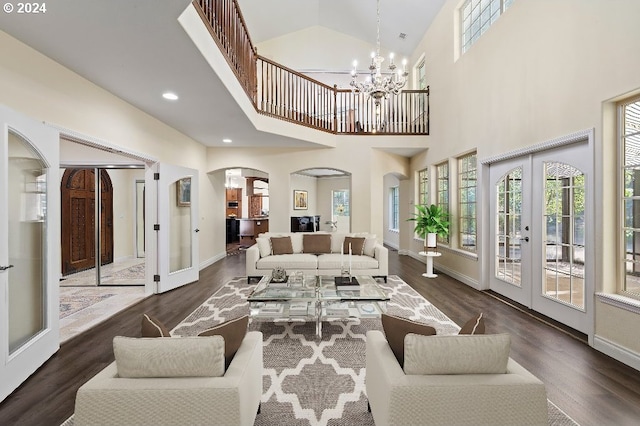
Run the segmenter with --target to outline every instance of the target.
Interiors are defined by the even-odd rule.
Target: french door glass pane
[[[9,272],[8,286],[9,354],[13,353],[45,328],[46,308],[45,298],[46,284],[45,256],[46,238],[47,204],[46,189],[47,185],[45,164],[29,143],[19,135],[9,130],[8,157],[8,190],[9,204],[15,208],[9,208],[9,233],[8,237],[9,263],[14,266]]]
[[[543,237],[544,254],[543,265],[543,295],[576,307],[583,309],[585,305],[584,294],[584,273],[585,245],[584,232],[585,181],[583,173],[574,167],[562,163],[552,162],[544,162],[545,179],[544,186],[545,214],[544,221],[546,228]]]
[[[512,170],[497,182],[495,190],[497,203],[496,210],[496,246],[495,250],[496,256],[496,269],[495,274],[496,278],[521,288],[521,255],[520,238],[522,207],[522,168],[518,167]]]
[[[170,218],[169,251],[169,273],[175,272],[190,268],[192,265],[191,228],[192,230],[191,217],[191,178],[184,178],[176,181],[171,184],[169,189],[170,193]]]

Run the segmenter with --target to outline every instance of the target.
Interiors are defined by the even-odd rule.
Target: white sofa
[[[341,265],[347,268],[349,261],[349,255],[340,253],[346,236],[365,238],[364,254],[360,255],[352,254],[351,259],[352,275],[369,275],[382,278],[386,281],[388,274],[388,250],[376,240],[376,236],[371,234],[325,233],[331,235],[331,253],[319,254],[304,253],[303,238],[304,234],[321,234],[319,233],[286,233],[268,232],[259,235],[255,244],[246,250],[246,274],[249,281],[253,278],[259,278],[265,275],[270,275],[272,270],[277,267],[284,268],[287,272],[301,270],[304,274],[321,275],[340,275]],[[290,236],[294,254],[272,254],[270,243],[270,237]]]
[[[246,426],[253,425],[260,406],[263,382],[262,375],[263,364],[262,333],[253,331],[247,333],[229,366],[222,377],[177,377],[125,378],[119,377],[116,362],[112,363],[78,389],[75,405],[74,422],[75,426],[92,425],[237,425]]]
[[[377,330],[367,332],[366,341],[366,391],[370,407],[376,426],[399,425],[548,425],[548,417],[545,385],[529,372],[510,358],[506,361],[506,374],[452,374],[412,375],[406,374],[394,355],[383,333]]]

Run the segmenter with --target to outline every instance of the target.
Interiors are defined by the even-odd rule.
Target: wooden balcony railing
[[[208,29],[256,109],[259,113],[327,132],[341,134],[382,134],[429,135],[429,90],[405,90],[381,102],[379,107],[365,94],[329,86],[259,55],[251,40],[244,20],[236,0],[192,0],[195,6]]]

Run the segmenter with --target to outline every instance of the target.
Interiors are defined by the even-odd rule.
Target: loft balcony
[[[259,55],[253,43],[236,0],[194,0],[192,4],[249,100],[256,112],[261,115],[271,117],[311,129],[337,135],[429,135],[429,90],[405,90],[381,102],[379,106],[366,94],[325,84]]]

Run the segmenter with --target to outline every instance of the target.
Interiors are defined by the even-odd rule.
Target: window
[[[462,249],[474,252],[477,252],[476,207],[476,193],[477,181],[476,154],[472,153],[459,158],[458,161],[458,186],[459,198],[458,202],[459,222],[459,243]]]
[[[449,165],[447,161],[436,166],[436,183],[437,185],[436,200],[435,204],[442,208],[445,213],[449,214]],[[438,237],[439,243],[449,244],[449,236],[445,237]]]
[[[624,243],[624,253],[623,260],[625,269],[624,280],[622,291],[636,296],[640,295],[640,99],[635,99],[634,101],[621,105],[619,112],[620,132],[620,142],[622,153],[621,173],[623,181],[621,198],[624,215],[624,222],[622,226],[622,236]]]
[[[390,230],[399,230],[399,187],[391,187],[390,194]]]
[[[427,86],[426,83],[426,72],[425,61],[423,58],[422,60],[416,67],[416,89],[421,90],[425,90]]]
[[[478,39],[499,17],[513,2],[513,0],[466,0],[460,9],[461,35],[461,50],[464,54]]]
[[[425,169],[418,171],[418,204],[427,206],[429,202],[429,185],[428,170],[426,167]]]
[[[332,190],[332,221],[336,221],[338,216],[350,216],[349,190]]]

